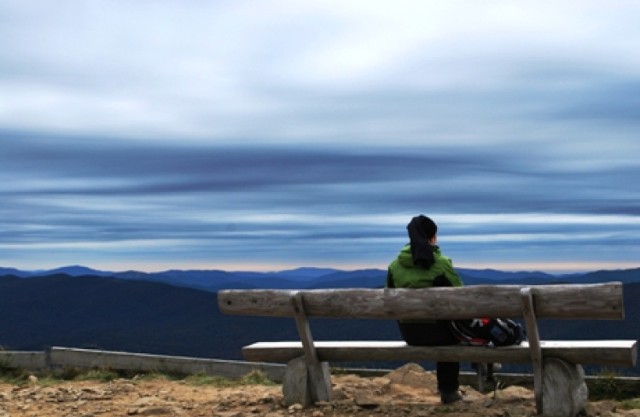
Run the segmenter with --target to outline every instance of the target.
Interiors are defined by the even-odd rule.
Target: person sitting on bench
[[[410,242],[402,248],[396,259],[391,262],[388,268],[387,281],[386,285],[390,288],[425,288],[437,286],[463,286],[463,282],[455,271],[451,259],[443,255],[437,245],[437,224],[431,219],[422,214],[413,218],[407,227]],[[412,345],[435,346],[454,345],[459,343],[458,339],[453,335],[447,321],[416,321],[404,320],[398,322],[401,335],[407,344]],[[459,378],[460,366],[458,362],[437,362],[437,383],[442,403],[447,404],[462,400],[463,398],[459,390]]]

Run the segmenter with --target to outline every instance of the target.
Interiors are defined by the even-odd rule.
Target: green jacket
[[[413,265],[413,259],[409,244],[403,247],[398,256],[388,267],[387,287],[404,288],[421,288],[432,287],[434,280],[438,277],[443,276],[450,282],[452,286],[463,286],[463,282],[455,271],[451,259],[441,254],[440,250],[438,246],[433,246],[434,262],[428,269]]]

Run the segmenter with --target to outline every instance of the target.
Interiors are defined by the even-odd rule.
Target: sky
[[[640,2],[562,1],[348,1],[58,0],[0,0],[0,266],[34,270],[74,264],[115,271],[184,269],[277,270],[306,266],[346,269],[385,268],[407,241],[406,225],[414,215],[425,214],[438,222],[440,247],[457,267],[566,272],[640,267],[640,53]]]

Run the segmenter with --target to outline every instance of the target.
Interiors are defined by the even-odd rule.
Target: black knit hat
[[[407,228],[410,240],[411,250],[414,265],[415,265],[427,268],[433,264],[434,260],[432,247],[429,242],[437,233],[437,224],[431,219],[423,215],[420,215],[413,218],[407,226]]]

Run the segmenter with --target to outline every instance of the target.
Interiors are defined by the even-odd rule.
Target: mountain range
[[[80,266],[71,266],[44,271],[25,271],[12,268],[0,268],[0,346],[13,350],[41,350],[49,345],[228,359],[241,359],[241,346],[257,341],[297,339],[295,323],[290,319],[222,315],[217,308],[216,291],[225,288],[375,288],[384,285],[386,271],[375,269],[349,271],[321,268],[305,268],[275,272],[232,272],[217,270],[184,271],[174,270],[155,273],[99,271]],[[517,284],[575,282],[585,283],[623,281],[626,319],[618,322],[600,321],[541,321],[541,336],[547,339],[640,339],[640,282],[640,269],[600,271],[581,274],[555,275],[538,272],[511,272],[488,270],[457,269],[467,286],[488,283]],[[399,340],[400,336],[394,322],[369,320],[312,320],[316,340],[355,339]]]
[[[23,278],[30,278],[61,274],[76,277],[88,276],[107,277],[136,281],[146,281],[215,292],[221,289],[244,288],[264,288],[269,289],[292,288],[344,288],[353,287],[372,288],[384,286],[386,271],[378,269],[367,269],[347,271],[337,269],[305,267],[288,270],[268,272],[209,270],[170,270],[158,272],[125,271],[121,272],[103,271],[77,265],[45,270],[28,271],[12,268],[0,267],[0,276],[13,276]],[[568,274],[553,274],[537,271],[521,271],[515,272],[490,269],[477,269],[457,268],[456,270],[466,285],[509,283],[514,284],[547,284],[568,282],[579,283],[588,283],[618,281],[625,283],[640,282],[640,268],[620,270],[607,270]]]

